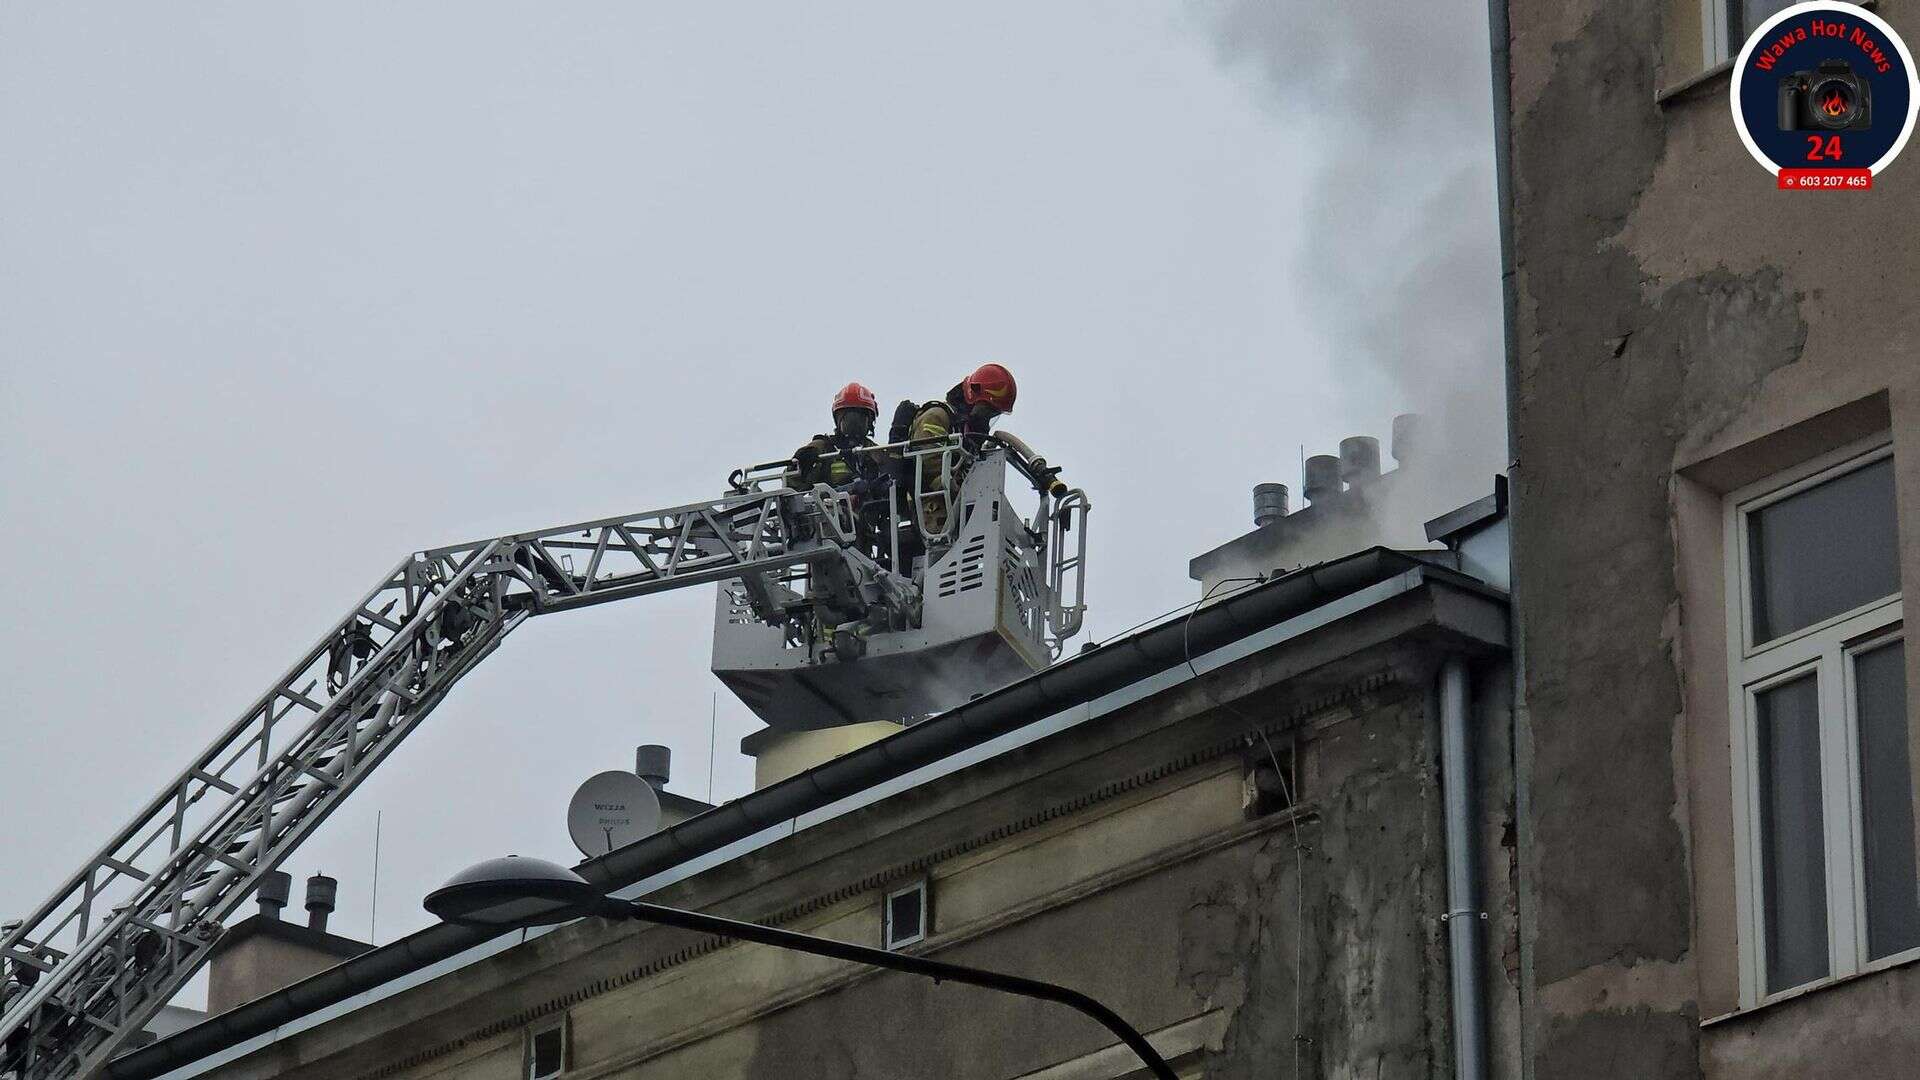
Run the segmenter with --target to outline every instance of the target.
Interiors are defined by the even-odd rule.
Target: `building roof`
[[[248,918],[228,929],[209,951],[209,960],[215,959],[252,938],[263,937],[298,945],[345,959],[360,955],[374,948],[371,944],[309,927],[304,924],[273,916],[259,914]]]
[[[1494,491],[1488,495],[1428,521],[1424,524],[1424,531],[1429,540],[1447,543],[1463,532],[1499,519],[1507,513],[1509,493],[1507,476],[1495,476]]]
[[[1505,595],[1427,555],[1421,557],[1377,547],[1278,577],[1125,637],[1087,648],[1056,665],[893,735],[575,867],[585,877],[620,895],[642,895],[784,838],[803,828],[867,806],[926,779],[972,765],[1009,749],[1007,739],[1030,733],[1036,739],[1110,712],[1264,647],[1431,583],[1502,602]],[[216,1054],[248,1052],[245,1043],[317,1012],[359,998],[364,1003],[486,958],[543,931],[500,936],[447,924],[423,930],[109,1063],[105,1074],[115,1080],[148,1080]],[[1504,622],[1483,628],[1483,640],[1504,642]]]

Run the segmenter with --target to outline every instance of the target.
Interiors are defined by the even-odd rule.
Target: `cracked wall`
[[[1187,1017],[1215,1017],[1207,1043],[1182,1067],[1213,1080],[1288,1078],[1408,1080],[1453,1076],[1447,951],[1439,916],[1446,908],[1435,720],[1427,687],[1427,660],[1422,673],[1312,723],[1301,735],[1302,790],[1315,813],[1297,829],[1283,826],[941,951],[943,958],[999,969],[1052,971],[1067,985],[1090,989],[1144,1031]],[[830,1076],[1009,1078],[1092,1051],[1107,1040],[1083,1019],[981,991],[886,975],[805,1001],[634,1073],[645,1077],[697,1066],[706,1075],[783,1078],[817,1054],[822,1031],[858,1031],[859,1037],[834,1040]],[[1475,691],[1488,696],[1474,722],[1481,761],[1481,815],[1490,931],[1482,965],[1488,978],[1499,1061],[1517,1058],[1517,986],[1507,963],[1514,935],[1511,850],[1499,841],[1512,831],[1505,665],[1488,664]]]
[[[1090,989],[1144,1031],[1217,1011],[1223,1026],[1198,1063],[1208,1079],[1299,1077],[1407,1080],[1451,1075],[1446,953],[1437,918],[1445,904],[1438,794],[1426,694],[1395,688],[1390,695],[1366,700],[1319,725],[1302,748],[1303,789],[1317,814],[1297,831],[1287,826],[1036,916],[940,953],[946,959],[1001,970],[1049,970],[1065,984]],[[822,1031],[856,1031],[858,1038],[835,1040],[833,1068],[822,1076],[1007,1078],[1096,1049],[1108,1041],[1096,1027],[1074,1015],[975,989],[885,975],[756,1020],[750,1059],[722,1075],[789,1078],[800,1055],[817,1055]]]
[[[1513,394],[1516,592],[1524,631],[1527,816],[1521,862],[1534,909],[1527,941],[1533,1077],[1683,1077],[1756,1075],[1701,1047],[1701,936],[1730,948],[1724,882],[1702,893],[1694,878],[1695,847],[1730,844],[1720,823],[1692,811],[1694,789],[1724,768],[1710,740],[1690,742],[1712,666],[1682,644],[1694,621],[1725,621],[1704,590],[1683,604],[1682,579],[1717,576],[1718,566],[1684,565],[1675,525],[1682,471],[1876,393],[1890,394],[1904,522],[1920,502],[1920,449],[1912,440],[1920,394],[1920,318],[1911,299],[1920,278],[1912,210],[1918,165],[1900,161],[1862,199],[1791,200],[1739,145],[1727,112],[1725,75],[1658,103],[1656,92],[1697,74],[1698,29],[1674,21],[1698,17],[1697,5],[1645,0],[1520,0],[1510,3],[1516,318]],[[1903,535],[1906,587],[1920,581],[1920,529]],[[1912,0],[1880,6],[1895,27],[1920,14]],[[1717,953],[1705,966],[1711,981],[1726,967]],[[1910,686],[1920,662],[1909,650]]]
[[[1432,581],[1405,591],[1097,720],[910,789],[667,887],[658,900],[844,941],[877,943],[883,894],[923,875],[930,883],[932,934],[922,947],[943,959],[1050,980],[1088,992],[1166,1047],[1185,1077],[1398,1080],[1451,1077],[1453,1058],[1434,671],[1446,654],[1472,656],[1479,857],[1488,935],[1477,964],[1487,977],[1495,1062],[1517,1060],[1512,821],[1510,675],[1501,653],[1499,601]],[[622,1080],[651,1077],[1038,1080],[1127,1075],[1132,1066],[1107,1031],[1064,1007],[782,950],[718,942],[668,928],[582,920],[221,1065],[214,1074],[232,1080],[507,1080],[522,1073],[524,1031],[566,1017],[574,1075]],[[1242,799],[1247,768],[1265,756],[1251,736],[1257,724],[1298,768],[1304,815],[1245,816]]]
[[[1245,989],[1221,1052],[1209,1061],[1206,1076],[1431,1077],[1451,1053],[1445,1025],[1445,949],[1434,919],[1444,908],[1440,839],[1433,809],[1438,798],[1423,697],[1409,694],[1394,703],[1322,728],[1309,745],[1305,787],[1321,818],[1301,834],[1299,851],[1290,832],[1275,833],[1250,862],[1246,919],[1238,921],[1232,951],[1243,959],[1236,978]],[[1296,977],[1301,988],[1299,1042],[1293,1025]]]

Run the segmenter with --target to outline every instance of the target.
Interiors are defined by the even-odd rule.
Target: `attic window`
[[[526,1080],[544,1080],[561,1076],[566,1069],[568,1053],[567,1025],[564,1015],[559,1021],[546,1027],[533,1029],[528,1032],[526,1047]]]
[[[927,882],[922,880],[906,888],[887,894],[883,907],[884,935],[884,947],[891,951],[923,940],[929,931]]]
[[[1250,820],[1291,809],[1298,800],[1299,781],[1293,748],[1288,745],[1273,746],[1264,740],[1251,745],[1242,776],[1242,808],[1244,816]]]

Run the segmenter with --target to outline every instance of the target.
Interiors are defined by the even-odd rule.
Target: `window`
[[[884,947],[892,950],[923,940],[929,931],[927,882],[923,880],[903,889],[887,894],[883,905]]]
[[[527,1034],[525,1055],[527,1080],[544,1080],[562,1075],[567,1067],[569,1052],[568,1026],[564,1015],[560,1020],[547,1026],[530,1029]]]
[[[1706,65],[1710,66],[1736,56],[1752,32],[1773,15],[1791,6],[1800,0],[1700,0],[1706,31],[1703,35]]]
[[[1815,984],[1920,956],[1920,872],[1916,871],[1913,788],[1908,726],[1893,459],[1883,437],[1741,491],[1728,498],[1730,690],[1734,708],[1735,816],[1743,1007]]]
[[[1263,738],[1250,749],[1242,780],[1242,808],[1244,816],[1250,820],[1291,809],[1297,800],[1299,783],[1294,754],[1289,747],[1285,752],[1279,752]]]

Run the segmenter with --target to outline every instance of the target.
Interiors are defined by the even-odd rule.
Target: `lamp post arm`
[[[642,902],[609,898],[605,906],[594,913],[611,918],[624,918],[670,926],[929,977],[968,984],[1065,1005],[1099,1022],[1130,1048],[1159,1080],[1178,1080],[1175,1073],[1145,1037],[1104,1004],[1082,993],[1051,983],[739,921]]]

